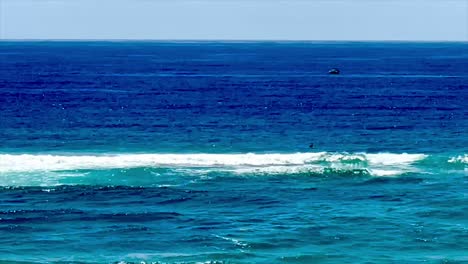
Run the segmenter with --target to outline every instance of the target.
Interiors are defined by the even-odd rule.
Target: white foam
[[[218,235],[213,234],[213,236],[218,238],[232,242],[234,245],[242,247],[248,247],[248,244],[237,239],[226,237]]]
[[[344,162],[346,163],[351,162],[349,163],[356,162],[364,162],[367,160],[365,154],[357,154],[337,153],[328,153],[323,156],[323,160],[327,162],[335,163],[338,162]]]
[[[232,170],[228,170],[225,172],[229,172],[240,175],[247,174],[268,174],[272,175],[279,174],[290,174],[313,173],[323,173],[323,166],[313,165],[305,165],[301,166],[297,165],[292,166],[277,166],[255,167],[247,167],[237,168]]]
[[[302,174],[306,173],[315,174],[323,174],[327,173],[336,174],[345,173],[352,174],[378,176],[386,177],[391,176],[397,176],[414,170],[412,168],[392,169],[368,169],[363,167],[361,168],[356,168],[348,166],[334,166],[330,167],[320,166],[307,165],[305,166],[274,166],[258,168],[246,168],[236,169],[231,172],[239,175],[250,174],[278,175],[287,174],[287,175],[294,174]]]
[[[0,172],[58,171],[89,169],[103,169],[122,168],[157,167],[183,168],[196,167],[228,167],[239,169],[252,167],[269,168],[283,166],[290,170],[302,170],[313,169],[313,165],[322,165],[327,164],[332,167],[336,165],[339,169],[342,164],[349,166],[388,166],[407,166],[426,157],[424,154],[394,154],[390,153],[370,154],[362,153],[358,154],[338,153],[316,152],[318,153],[262,154],[247,153],[243,154],[137,154],[95,155],[81,155],[5,154],[0,155]]]
[[[468,154],[464,154],[463,156],[461,155],[456,157],[452,157],[447,161],[450,163],[457,163],[468,164]]]
[[[377,154],[365,154],[366,158],[369,162],[370,164],[389,165],[400,165],[411,164],[415,162],[420,161],[426,158],[428,156],[424,154],[410,154],[404,153],[400,154],[388,153],[379,153]]]
[[[127,168],[146,167],[191,167],[204,166],[208,167],[225,166],[239,166],[243,165],[248,166],[285,165],[298,165],[319,160],[322,153],[270,154],[258,154],[248,153],[246,154],[130,154],[108,155],[80,155],[76,156],[64,155],[32,155],[28,154],[18,155],[5,154],[0,156],[0,172],[11,171],[53,171],[62,170],[95,169]]]
[[[386,177],[393,176],[397,176],[402,174],[406,172],[405,170],[389,170],[375,169],[371,169],[373,170],[369,170],[370,175],[375,176]]]

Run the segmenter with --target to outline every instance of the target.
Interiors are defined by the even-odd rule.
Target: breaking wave
[[[448,161],[449,163],[458,164],[463,164],[468,165],[468,154],[464,154],[464,155],[457,156],[455,157],[451,157]]]
[[[0,172],[58,171],[75,170],[96,170],[120,168],[136,168],[143,167],[164,168],[197,167],[234,168],[270,167],[285,166],[289,168],[311,165],[344,165],[368,167],[397,166],[408,166],[427,157],[423,154],[401,154],[385,153],[375,154],[359,153],[355,154],[319,152],[317,153],[267,154],[256,154],[252,153],[240,154],[134,154],[80,155],[60,155],[4,154],[0,155]]]
[[[270,175],[309,176],[378,176],[386,177],[395,176],[411,173],[420,173],[431,174],[435,171],[451,171],[463,169],[467,166],[467,155],[461,156],[430,156],[425,154],[391,153],[355,153],[317,152],[315,153],[281,153],[265,154],[255,153],[233,154],[102,154],[84,155],[16,154],[0,154],[0,186],[46,186],[82,184],[87,185],[130,185],[147,186],[173,184],[179,184],[183,177],[190,176],[184,179],[189,181],[195,177],[207,178],[230,176],[266,176]]]

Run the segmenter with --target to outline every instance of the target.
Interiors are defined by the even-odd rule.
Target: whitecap
[[[341,168],[345,166],[352,168],[388,166],[408,166],[427,157],[423,154],[407,154],[381,153],[375,154],[359,153],[355,154],[319,152],[315,153],[292,153],[286,154],[282,153],[266,154],[251,153],[239,154],[114,154],[92,155],[58,155],[36,154],[0,154],[0,172],[62,171],[73,170],[96,170],[120,168],[138,168],[143,167],[164,168],[214,168],[218,169],[229,168],[239,169],[257,167],[261,169],[271,170],[275,167],[280,170],[309,170],[325,163],[330,167]]]
[[[462,164],[468,164],[468,154],[464,154],[463,156],[461,155],[455,157],[451,157],[448,161],[449,163]]]

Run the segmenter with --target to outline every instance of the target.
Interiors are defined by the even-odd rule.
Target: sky
[[[468,0],[0,0],[0,39],[133,39],[176,40],[373,40],[420,41],[468,41]]]

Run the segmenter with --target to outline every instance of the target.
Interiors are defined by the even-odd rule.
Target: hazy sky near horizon
[[[234,0],[0,0],[0,39],[169,39],[204,40],[209,39],[232,40],[389,40],[468,41],[468,0]]]

